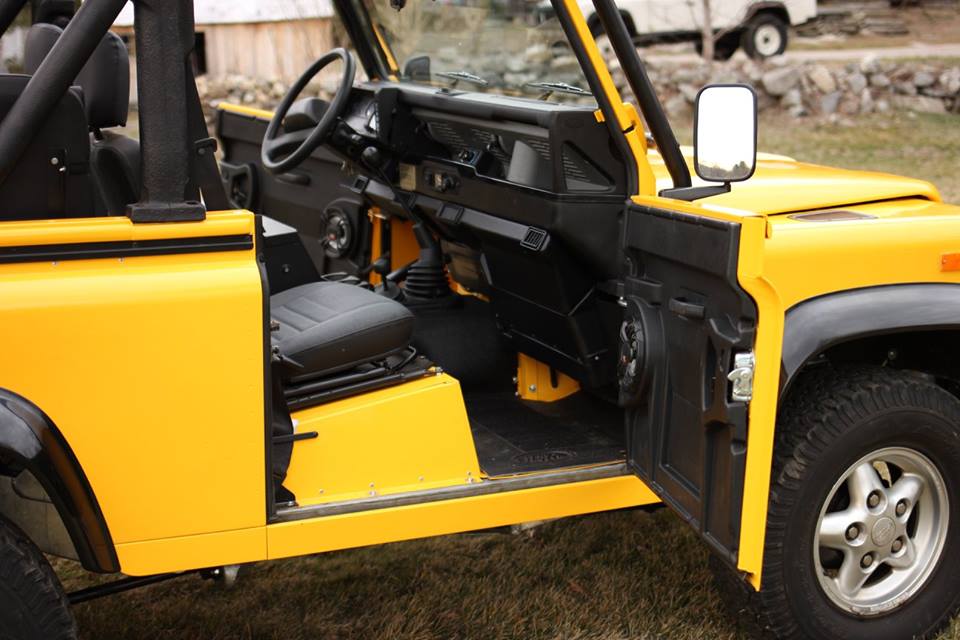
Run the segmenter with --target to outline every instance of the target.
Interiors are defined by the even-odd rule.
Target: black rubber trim
[[[0,247],[0,264],[130,257],[135,257],[248,250],[253,248],[253,237],[248,234],[135,241],[122,241]]]
[[[86,570],[103,573],[117,573],[120,567],[110,532],[93,490],[69,445],[52,420],[32,402],[10,391],[0,388],[0,457],[9,471],[18,472],[26,469],[38,480],[54,504],[72,541],[81,563]]]
[[[866,337],[920,330],[960,329],[960,284],[922,283],[920,284],[888,285],[851,290],[830,294],[802,302],[788,310],[785,320],[781,376],[781,398],[785,394],[798,373],[806,363],[835,345]]]
[[[272,355],[270,289],[266,263],[263,217],[255,214],[255,223],[257,246],[257,265],[261,283],[263,334],[262,361],[264,408],[264,448],[265,506],[267,523],[272,522],[276,514],[276,506],[273,476],[273,378]]]

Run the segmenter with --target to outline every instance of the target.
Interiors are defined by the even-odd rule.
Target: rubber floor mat
[[[619,461],[625,460],[623,412],[615,406],[581,393],[554,403],[534,403],[521,401],[511,393],[468,394],[465,399],[481,470],[492,477]]]

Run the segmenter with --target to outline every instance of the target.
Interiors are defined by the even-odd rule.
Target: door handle
[[[672,298],[668,304],[668,308],[674,313],[683,317],[699,320],[705,319],[705,309],[704,305],[691,302],[678,298]]]
[[[277,180],[289,184],[300,186],[309,186],[311,182],[311,179],[309,175],[298,173],[284,173],[277,176]]]

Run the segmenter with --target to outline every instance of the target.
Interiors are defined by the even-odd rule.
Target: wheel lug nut
[[[864,568],[868,568],[873,565],[874,559],[872,554],[868,553],[862,557],[861,562],[861,566]]]
[[[906,500],[902,500],[897,503],[895,511],[897,516],[903,516],[906,512],[908,506]]]
[[[897,538],[892,544],[891,549],[893,553],[898,553],[903,547],[903,541],[901,538]]]
[[[856,525],[851,525],[846,532],[846,537],[848,541],[854,541],[859,537],[860,533],[859,527]]]
[[[881,497],[879,493],[875,491],[868,495],[867,502],[869,507],[874,508],[878,506],[881,501]]]

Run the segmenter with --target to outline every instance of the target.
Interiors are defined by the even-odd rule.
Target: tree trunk
[[[715,43],[712,22],[711,0],[702,0],[703,18],[701,23],[702,55],[705,61],[712,63],[714,59],[715,51]]]

